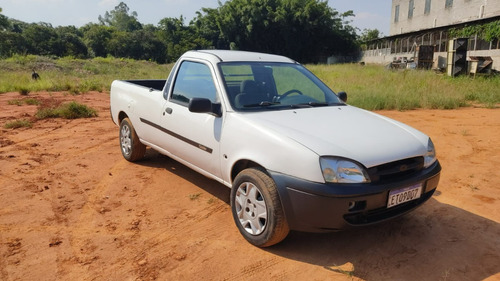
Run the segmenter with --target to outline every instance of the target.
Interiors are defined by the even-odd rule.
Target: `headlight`
[[[366,171],[362,166],[352,161],[346,159],[333,157],[320,157],[320,164],[323,176],[326,182],[333,183],[366,183],[371,182]]]
[[[424,168],[426,168],[432,165],[436,160],[436,154],[434,146],[432,141],[429,137],[427,148],[427,151],[425,155],[424,156]]]

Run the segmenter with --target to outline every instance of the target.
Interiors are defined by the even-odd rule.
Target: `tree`
[[[361,35],[359,40],[362,42],[366,42],[380,38],[380,33],[378,29],[364,29]]]
[[[61,56],[71,56],[79,58],[86,58],[88,55],[88,49],[82,39],[83,34],[80,30],[73,26],[67,26],[63,27],[61,26],[54,29],[59,36],[60,40],[62,44],[62,52]]]
[[[138,46],[131,55],[132,58],[144,60],[151,60],[160,63],[165,63],[167,56],[167,50],[165,44],[157,37],[155,33],[150,30],[138,30],[131,33],[132,41]]]
[[[23,54],[27,52],[27,44],[25,38],[19,33],[8,31],[2,31],[0,34],[0,57],[9,57],[15,54]]]
[[[160,38],[167,46],[167,62],[173,62],[185,52],[189,50],[209,48],[212,44],[210,42],[197,34],[194,26],[184,26],[184,19],[181,15],[179,18],[164,18],[159,23],[158,33]]]
[[[106,57],[108,53],[108,43],[112,36],[114,29],[110,27],[102,25],[94,24],[88,24],[80,28],[83,34],[83,40],[88,47],[92,52],[92,56],[102,57]]]
[[[7,17],[1,14],[0,15],[0,31],[8,29],[10,25],[9,21]],[[0,13],[2,13],[2,9],[0,6]]]
[[[218,19],[220,14],[218,9],[208,8],[202,8],[201,13],[200,11],[196,12],[197,16],[189,25],[198,38],[202,38],[210,42],[212,46],[218,49],[226,48],[230,44],[225,37],[218,25],[219,20]]]
[[[119,31],[133,31],[141,29],[142,27],[141,23],[137,19],[138,14],[135,11],[129,14],[129,8],[124,2],[120,2],[112,11],[106,12],[104,16],[99,16],[98,18],[101,24],[114,27]]]
[[[130,50],[132,50],[136,48],[137,47],[132,44],[134,43],[128,33],[124,31],[117,31],[112,34],[112,36],[107,45],[107,49],[109,54],[115,57],[125,57],[123,58],[132,57],[128,54],[130,54]]]
[[[303,62],[318,62],[331,55],[346,55],[357,49],[356,42],[356,35],[353,28],[346,24],[346,18],[353,16],[352,11],[342,14],[328,6],[328,2],[317,0],[231,0],[219,5],[218,9],[202,9],[203,13],[199,13],[193,24],[203,36],[208,36],[214,46],[227,49],[231,46],[243,50],[248,50],[282,54]],[[217,27],[218,33],[206,31]]]
[[[23,32],[29,25],[30,24],[17,20],[13,19],[9,19],[9,29],[7,30],[18,33],[23,33]]]
[[[141,60],[152,60],[163,64],[166,60],[166,49],[165,44],[158,39],[152,31],[138,30],[137,31],[129,32],[120,31],[114,32],[112,38],[109,40],[108,47],[109,54],[116,57],[123,57]]]
[[[52,55],[61,56],[63,53],[63,46],[61,41],[58,35],[55,31],[51,24],[47,23],[41,23],[35,24],[35,23],[29,25],[22,33],[27,42],[28,48],[28,53],[36,55]]]

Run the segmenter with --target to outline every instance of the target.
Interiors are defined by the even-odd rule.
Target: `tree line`
[[[137,12],[132,12],[123,1],[112,10],[98,17],[98,23],[90,23],[78,28],[74,26],[62,26],[54,27],[49,23],[26,23],[0,14],[0,57],[9,57],[15,54],[28,54],[48,56],[86,58],[110,56],[154,61],[160,63],[167,63],[175,61],[185,51],[193,49],[235,49],[264,52],[284,55],[304,63],[313,63],[323,61],[331,55],[354,57],[359,54],[359,44],[357,40],[356,29],[350,25],[349,18],[354,16],[352,11],[340,13],[329,6],[327,1],[317,0],[229,0],[215,8],[203,8],[196,13],[196,17],[187,24],[184,17],[161,19],[157,25],[139,23]]]

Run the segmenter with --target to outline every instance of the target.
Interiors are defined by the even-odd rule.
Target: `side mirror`
[[[199,113],[208,113],[218,117],[222,117],[221,107],[220,103],[214,104],[208,99],[204,98],[192,98],[189,103],[188,108],[190,112]]]
[[[345,103],[347,103],[347,93],[343,91],[341,92],[340,92],[337,94],[340,99]]]

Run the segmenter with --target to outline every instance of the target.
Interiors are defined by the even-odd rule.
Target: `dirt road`
[[[134,164],[122,159],[118,144],[118,130],[109,117],[109,95],[105,93],[90,93],[74,96],[57,93],[31,93],[27,98],[15,93],[0,94],[0,225],[0,280],[359,280],[500,280],[500,109],[471,108],[447,111],[419,110],[405,112],[385,111],[380,113],[416,127],[433,138],[443,170],[437,193],[429,202],[403,218],[379,225],[346,232],[326,234],[293,233],[282,243],[267,249],[254,248],[244,240],[233,223],[228,203],[229,189],[205,178],[176,162],[153,151],[147,151],[147,160]],[[75,100],[98,109],[100,117],[74,120],[50,119],[35,122],[33,128],[5,129],[4,124],[10,120],[32,118],[37,106],[25,105],[9,105],[7,101],[23,98]]]

